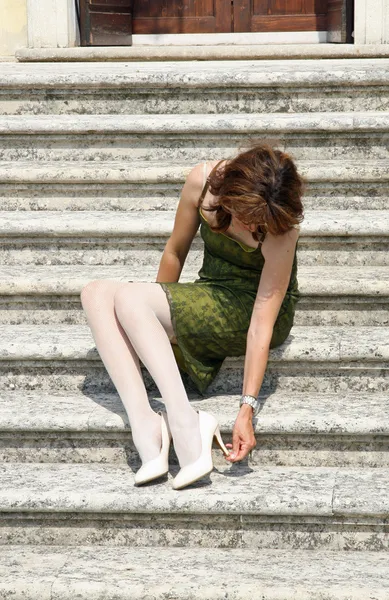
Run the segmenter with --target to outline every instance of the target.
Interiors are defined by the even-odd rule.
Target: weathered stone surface
[[[286,342],[270,352],[269,363],[262,390],[287,389],[295,391],[336,391],[349,389],[363,391],[387,390],[388,380],[387,342],[383,331],[376,327],[322,327],[312,328],[294,326]],[[0,378],[6,389],[38,389],[62,392],[80,388],[85,392],[112,389],[112,384],[106,374],[98,357],[89,328],[77,325],[59,326],[44,325],[4,326],[0,343]],[[209,389],[209,393],[240,393],[243,371],[243,358],[227,358],[224,363],[222,370]],[[349,356],[347,348],[355,346]]]
[[[102,163],[97,166],[92,162],[62,164],[58,161],[44,163],[32,162],[4,163],[0,164],[0,192],[3,210],[62,210],[147,211],[175,210],[186,175],[194,163],[183,164],[171,163],[137,163],[128,168],[112,163]],[[299,170],[308,182],[304,203],[306,209],[325,210],[358,210],[387,209],[388,183],[388,172],[385,161],[366,161],[362,164],[351,161],[299,161]]]
[[[129,282],[133,280],[132,273],[144,270],[147,275],[153,267],[156,278],[158,269],[167,240],[167,235],[158,237],[155,235],[145,238],[122,234],[116,237],[113,233],[109,236],[100,235],[84,237],[80,234],[76,236],[48,236],[40,235],[35,238],[31,233],[28,237],[1,237],[0,254],[0,264],[19,267],[22,263],[28,269],[36,266],[66,266],[71,265],[76,269],[80,265],[83,269],[86,265],[107,266],[127,265]],[[346,234],[338,237],[327,235],[316,237],[300,235],[297,253],[299,266],[342,266],[359,267],[367,271],[372,265],[382,267],[389,266],[388,236],[355,236]],[[182,275],[183,279],[187,279],[201,267],[203,253],[202,240],[196,235],[187,257]]]
[[[128,597],[128,591],[133,589],[133,597],[141,598],[151,590],[157,600],[173,594],[178,598],[187,600],[219,598],[228,593],[232,600],[242,600],[248,597],[258,600],[308,600],[315,593],[317,600],[363,600],[367,593],[380,600],[384,599],[388,589],[385,574],[388,559],[383,555],[375,557],[367,553],[362,555],[366,562],[364,567],[359,559],[351,566],[350,557],[338,557],[319,554],[312,558],[302,553],[282,558],[279,552],[266,553],[258,560],[257,556],[248,557],[238,550],[235,559],[240,568],[227,570],[226,566],[231,558],[231,552],[221,550],[218,554],[204,551],[197,555],[181,548],[161,562],[161,557],[147,550],[138,554],[136,560],[131,560],[127,553],[121,556],[114,569],[118,574],[113,584],[111,567],[116,559],[116,552],[99,555],[97,561],[92,549],[81,549],[70,559],[53,586],[53,600],[66,600],[72,592],[79,597],[97,599],[111,594],[118,599]],[[155,592],[143,565],[157,563]],[[345,574],[351,578],[353,585],[345,584]]]
[[[347,360],[356,361],[360,360],[361,354],[364,353],[374,356],[375,360],[383,360],[385,361],[389,359],[389,338],[385,329],[377,329],[374,339],[369,339],[370,328],[365,328],[361,327],[357,334],[350,328],[349,332],[342,337],[340,344],[340,360]]]
[[[223,470],[219,469],[212,476],[213,484],[206,478],[179,493],[171,488],[171,479],[139,488],[134,487],[133,473],[128,466],[95,464],[31,464],[5,463],[0,466],[0,512],[76,512],[115,513],[120,512],[161,513],[270,514],[321,515],[332,515],[332,497],[337,470],[329,468],[298,468],[266,467],[253,469],[241,466],[231,466],[227,463]],[[376,497],[376,503],[380,502],[379,490],[375,491],[374,480],[384,476],[381,469],[374,469],[371,482],[372,492]],[[171,469],[174,475],[178,470],[177,466]],[[154,493],[157,485],[159,489],[158,494]],[[363,512],[369,514],[368,506]]]
[[[85,211],[80,219],[80,212],[34,211],[1,211],[0,216],[0,235],[3,241],[0,253],[0,263],[11,266],[18,265],[87,265],[128,265],[128,279],[132,281],[132,272],[144,271],[149,274],[153,264],[156,273],[167,239],[173,228],[174,211],[133,211],[125,214],[121,212]],[[389,223],[389,210],[352,211],[306,210],[298,246],[298,264],[312,266],[341,265],[365,267],[389,265],[388,241]],[[197,233],[185,263],[183,277],[200,269],[202,257],[202,241]]]
[[[155,116],[151,115],[124,115],[119,119],[114,115],[81,115],[76,119],[71,115],[16,115],[0,116],[0,134],[5,136],[21,134],[28,135],[86,135],[94,133],[113,134],[165,134],[175,135],[186,134],[201,134],[266,133],[319,132],[336,134],[336,132],[367,132],[372,130],[386,132],[389,127],[389,116],[381,112],[368,112],[364,113],[313,113],[291,114],[256,114],[206,115],[202,114],[180,115],[179,119],[174,115]]]
[[[179,120],[175,115],[122,115],[119,120],[116,115],[83,115],[76,118],[72,115],[29,115],[0,117],[0,157],[2,161],[30,160],[47,161],[92,161],[96,162],[119,161],[174,161],[190,163],[235,155],[243,141],[241,136],[277,136],[280,148],[285,150],[298,160],[342,159],[365,160],[385,160],[388,156],[386,140],[389,127],[389,118],[385,112],[346,113],[310,113],[238,114],[210,115],[197,114],[181,115]]]
[[[367,470],[359,472],[356,470],[339,470],[336,477],[336,481],[333,498],[333,510],[335,514],[365,514],[367,507],[371,514],[378,515],[389,515],[389,497],[388,493],[389,485],[388,474],[380,470],[374,475],[371,471]]]
[[[126,237],[131,236],[144,238],[165,237],[171,234],[175,215],[174,211],[133,211],[128,213],[116,212],[107,213],[96,211],[84,211],[81,218],[80,212],[35,211],[0,211],[0,234],[4,237],[15,237],[23,234],[27,237],[51,236],[56,237],[97,237],[113,235],[120,237]],[[373,236],[385,238],[389,233],[389,210],[376,210],[356,211],[352,213],[343,210],[333,211],[311,211],[307,210],[301,226],[301,236],[308,237],[364,237]]]
[[[389,371],[387,362],[378,360],[371,362],[363,358],[357,361],[319,362],[309,361],[301,363],[297,361],[287,363],[271,360],[267,367],[262,387],[264,392],[280,390],[293,394],[299,392],[342,393],[346,391],[387,393],[389,389]],[[9,359],[0,361],[0,383],[3,389],[16,390],[38,390],[49,393],[76,393],[80,390],[86,393],[113,393],[114,387],[101,362],[94,359],[68,359],[53,360],[19,360]],[[222,394],[241,393],[243,377],[243,358],[237,359],[226,359],[220,372],[208,389],[207,394]],[[147,372],[143,370],[146,386],[151,393],[155,393],[156,388]],[[193,385],[184,374],[184,381],[189,393],[194,391]]]
[[[352,297],[345,297],[343,303],[334,297],[308,297],[301,299],[296,309],[294,325],[308,327],[330,326],[349,327],[349,326],[382,327],[389,326],[389,303],[387,298],[373,300],[366,297]],[[41,295],[26,297],[16,300],[14,296],[0,297],[0,324],[5,325],[39,325],[43,324],[60,325],[78,325],[83,326],[87,324],[86,315],[81,309],[79,296],[62,296],[56,297]],[[184,275],[182,281],[187,280]]]
[[[385,333],[373,327],[357,328],[327,327],[308,328],[300,327],[294,327],[284,344],[270,351],[270,362],[277,361],[299,361],[308,362],[337,361],[348,358],[346,350],[342,354],[342,348],[347,348],[347,344],[355,346],[355,338],[360,340],[352,355],[352,360],[379,361],[387,358],[376,353],[377,349],[381,347],[385,340]],[[98,360],[98,356],[89,327],[75,326],[63,326],[55,328],[42,325],[38,327],[30,326],[7,326],[3,328],[3,334],[0,341],[0,360],[42,360],[46,361],[67,360],[85,360],[94,361]]]
[[[389,308],[386,304],[379,304],[376,299],[370,303],[360,298],[356,307],[352,301],[346,305],[332,305],[331,299],[328,301],[321,303],[314,302],[304,307],[301,301],[295,316],[295,325],[302,326],[324,326],[329,325],[344,326],[366,326],[385,327],[389,326]],[[37,323],[44,322],[44,315],[42,311],[32,312],[30,320],[25,310],[13,313],[8,311],[0,313],[0,321],[12,324],[20,324],[27,321],[31,323]],[[72,323],[83,323],[84,319],[79,319],[80,314],[76,312],[62,314],[59,310],[57,313],[51,313],[52,318],[49,322],[61,323],[65,322]],[[46,319],[49,313],[46,312]]]
[[[252,515],[262,514],[273,515],[359,515],[387,517],[389,512],[387,493],[389,478],[387,469],[381,468],[367,469],[339,469],[327,467],[249,467],[242,465],[228,465],[217,469],[211,476],[212,485],[207,477],[178,493],[171,488],[171,478],[138,488],[134,487],[132,470],[126,465],[76,464],[2,463],[0,467],[0,512],[38,512],[113,513],[134,512],[155,514],[162,513],[229,514]],[[355,489],[362,490],[360,499],[355,497]],[[170,470],[173,476],[179,467],[173,465]]]
[[[176,210],[184,181],[160,183],[112,182],[88,183],[90,167],[96,174],[96,182],[100,176],[97,169],[84,164],[84,172],[80,171],[79,181],[61,183],[60,176],[65,177],[65,171],[56,168],[55,164],[46,165],[46,169],[41,169],[43,179],[48,180],[40,182],[29,181],[31,168],[27,163],[21,169],[26,182],[20,181],[20,170],[10,166],[11,173],[0,165],[0,177],[8,182],[0,183],[0,193],[2,210],[61,211],[82,211],[87,210],[108,211],[147,211]],[[344,169],[345,181],[331,180],[332,173],[329,169],[327,182],[309,181],[303,201],[305,209],[313,210],[387,210],[388,184],[378,174],[376,180],[355,182],[346,179],[356,170],[355,165],[349,165],[349,170]],[[47,178],[47,169],[60,173],[58,181],[50,182]],[[39,164],[31,166],[34,172],[39,169]],[[307,170],[302,163],[299,171]],[[367,175],[367,165],[365,165],[364,174]],[[12,184],[13,173],[16,178]],[[85,184],[81,178],[87,179]],[[384,175],[383,168],[380,175]]]
[[[389,416],[387,412],[387,394],[352,393],[332,394],[307,394],[297,393],[293,396],[277,391],[260,397],[262,401],[261,409],[254,422],[256,434],[312,434],[317,433],[331,435],[389,435]],[[67,396],[29,392],[21,394],[17,392],[3,391],[0,397],[0,432],[7,432],[120,432],[129,431],[129,425],[123,405],[117,395],[96,395],[88,396],[82,393]],[[211,412],[217,417],[222,432],[231,432],[237,413],[239,395],[215,395],[202,399],[197,396],[191,397],[191,402],[195,408]],[[163,407],[160,396],[150,396],[151,403],[156,411]]]
[[[4,265],[1,269],[0,292],[2,296],[13,295],[40,296],[51,295],[78,296],[83,286],[90,281],[98,279],[110,279],[124,282],[128,282],[129,274],[134,282],[150,282],[155,281],[155,267],[138,269],[135,264],[129,273],[128,266],[118,265],[86,265],[75,270],[72,265],[54,265],[49,268],[40,266],[36,267],[33,272],[22,265],[12,267]],[[364,297],[385,298],[389,296],[389,268],[385,266],[372,266],[364,271],[358,267],[334,266],[310,266],[302,265],[298,271],[299,288],[303,297],[313,296],[318,298],[325,297],[327,301],[332,297],[340,301],[341,297],[360,300]],[[197,277],[197,271],[188,271],[183,281],[194,281]]]
[[[52,600],[52,586],[68,559],[68,552],[61,548],[53,548],[47,549],[37,547],[33,549],[19,546],[0,550],[0,596],[6,600],[10,598],[14,600]]]
[[[96,546],[70,547],[37,547],[23,548],[11,546],[1,548],[0,561],[1,566],[0,591],[4,598],[12,597],[16,600],[23,600],[28,597],[55,600],[70,600],[75,597],[85,600],[104,600],[108,598],[122,599],[130,597],[136,599],[149,597],[160,600],[173,596],[179,600],[209,600],[222,597],[227,593],[232,600],[296,600],[365,600],[370,597],[376,600],[386,600],[388,592],[388,583],[386,575],[388,564],[387,554],[370,552],[337,552],[325,550],[311,551],[297,550],[291,553],[280,550],[269,550],[249,555],[243,550],[236,549],[233,553],[237,568],[225,569],[231,558],[231,550],[222,549],[148,548],[104,548]],[[51,595],[44,593],[45,580],[41,584],[42,565],[53,565],[53,569],[45,575],[51,586]],[[31,590],[31,595],[26,596],[24,590]],[[10,577],[10,567],[16,577]],[[154,570],[149,567],[153,564],[158,566]]]
[[[244,113],[260,113],[336,111],[346,112],[365,111],[386,111],[389,105],[388,59],[354,59],[328,60],[272,61],[165,62],[162,70],[160,63],[87,63],[79,64],[59,63],[56,70],[43,63],[32,65],[5,65],[0,74],[0,112],[4,114],[127,114]],[[25,85],[32,88],[25,94]]]
[[[39,161],[1,162],[0,167],[0,181],[15,184],[53,184],[64,183],[73,184],[77,183],[94,184],[125,184],[129,185],[152,184],[178,184],[182,186],[187,175],[196,162],[186,163],[182,161],[164,161],[160,159],[152,162],[138,161],[129,168],[126,164],[118,164],[114,162],[101,162],[97,164],[92,161],[63,162],[57,161],[49,162]],[[326,192],[330,194],[336,189],[336,183],[352,182],[352,190],[356,190],[364,182],[377,185],[381,182],[387,184],[389,180],[387,165],[384,160],[358,162],[346,157],[341,161],[320,159],[314,160],[311,155],[310,159],[297,161],[301,174],[310,182],[326,184]],[[327,188],[330,183],[332,188]]]
[[[42,48],[36,49],[24,48],[17,51],[16,56],[19,61],[43,62],[102,61],[135,61],[195,60],[208,61],[212,60],[255,59],[283,59],[336,58],[389,57],[389,50],[385,44],[376,45],[372,44],[328,44],[321,44],[238,45],[194,46],[163,46],[108,47],[49,48]]]
[[[177,87],[192,88],[234,87],[245,88],[252,86],[271,87],[276,84],[283,89],[297,83],[305,86],[350,85],[361,86],[389,83],[389,59],[361,59],[322,60],[268,61],[252,61],[248,60],[215,62],[208,60],[204,63],[195,61],[157,63],[149,62],[110,64],[104,61],[92,64],[71,64],[62,62],[54,67],[45,63],[30,65],[17,64],[1,65],[0,84],[3,89],[24,89],[28,84],[35,89],[56,89],[73,88],[76,84],[81,89],[97,88],[110,89],[142,87],[147,85],[153,88]],[[79,52],[86,52],[92,49],[80,48]],[[141,50],[131,47],[131,53]],[[113,48],[107,48],[107,52],[113,51]]]
[[[115,599],[152,597],[158,600],[173,596],[179,600],[202,600],[222,597],[227,593],[232,600],[243,600],[249,597],[256,600],[363,600],[370,598],[377,600],[386,600],[388,591],[386,555],[372,552],[296,551],[292,553],[274,550],[263,551],[257,556],[238,549],[234,551],[235,569],[226,569],[226,565],[231,559],[231,550],[188,549],[182,548],[159,549],[145,548],[102,548],[97,546],[40,548],[35,546],[23,549],[13,546],[1,549],[2,574],[0,591],[18,600],[25,598],[9,577],[7,570],[11,564],[15,573],[26,588],[41,589],[40,581],[41,565],[55,564],[49,578],[52,585],[52,596],[40,596],[54,600],[69,600],[74,597],[91,600]],[[26,564],[30,565],[29,571],[24,571]],[[150,569],[151,564],[157,565],[156,569]]]
[[[286,550],[293,554],[294,550],[315,550],[324,549],[350,552],[354,550],[380,552],[389,550],[389,531],[386,518],[352,516],[256,515],[236,515],[196,514],[195,518],[190,518],[184,513],[154,515],[138,513],[103,514],[87,513],[2,513],[0,520],[0,547],[12,544],[50,546],[56,545],[67,546],[94,545],[109,547],[180,547],[245,549],[254,553],[261,549],[273,549]]]
[[[323,433],[319,430],[313,433],[288,433],[286,424],[284,432],[272,433],[256,432],[257,446],[246,461],[250,466],[279,467],[322,467],[389,468],[389,435],[369,433],[364,435],[343,432],[338,434]],[[104,431],[100,432],[75,432],[55,429],[47,433],[23,431],[0,432],[0,462],[13,463],[65,463],[80,464],[91,463],[114,464],[127,464],[137,470],[140,466],[140,459],[129,432]],[[224,458],[216,447],[212,451],[215,468],[224,467]],[[171,449],[170,460],[172,465],[178,464],[175,453]],[[226,442],[231,442],[232,436],[231,431],[223,434]]]
[[[389,105],[389,86],[385,83],[386,76],[380,81],[361,81],[355,84],[350,82],[340,85],[340,81],[316,86],[300,81],[282,87],[275,82],[272,86],[249,84],[242,88],[232,82],[231,87],[210,87],[206,81],[204,87],[183,86],[179,85],[163,89],[159,87],[154,88],[146,81],[144,87],[123,85],[116,88],[104,87],[104,81],[99,84],[91,84],[89,88],[79,88],[77,80],[71,88],[51,87],[31,90],[27,96],[22,89],[5,89],[0,95],[0,114],[70,114],[77,115],[90,113],[97,114],[148,114],[152,115],[173,113],[178,115],[191,113],[210,114],[252,113],[323,112],[331,111],[362,112],[369,110],[387,112]],[[331,71],[326,78],[331,79]]]
[[[292,395],[277,391],[264,397],[261,411],[254,422],[258,443],[247,463],[253,466],[350,466],[383,467],[389,465],[389,421],[387,417],[387,395],[366,393],[318,394],[297,393]],[[52,462],[85,463],[92,462],[124,464],[128,462],[134,467],[139,468],[139,458],[132,441],[124,408],[118,396],[98,394],[77,394],[62,396],[54,394],[15,391],[2,393],[0,400],[0,462]],[[238,408],[239,395],[214,396],[201,400],[193,394],[191,401],[193,406],[216,415],[226,441],[230,439]],[[214,460],[217,467],[226,465],[219,451],[214,450]],[[164,407],[159,397],[152,397],[151,404],[156,411]],[[176,458],[172,452],[171,459],[176,463]]]

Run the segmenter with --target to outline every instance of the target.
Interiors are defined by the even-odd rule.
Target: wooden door
[[[80,0],[81,26],[82,45],[131,45],[131,33],[140,34],[255,32],[328,31],[330,42],[352,43],[353,19],[353,8],[354,0]]]
[[[139,1],[135,0],[133,11],[133,34],[142,34],[183,33],[216,33],[232,31],[232,19],[231,0],[145,0]]]
[[[81,0],[79,6],[81,45],[86,46],[101,46],[132,45],[132,8],[133,0]]]
[[[353,0],[328,0],[328,22],[327,26],[328,34],[328,42],[337,43],[353,43],[354,15],[354,4]]]
[[[234,32],[273,32],[277,31],[282,32],[305,31],[325,31],[327,28],[327,0],[235,0],[234,5]]]

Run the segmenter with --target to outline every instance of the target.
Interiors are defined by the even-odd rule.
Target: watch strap
[[[255,416],[259,411],[260,406],[260,402],[256,397],[249,395],[242,395],[239,405],[240,407],[244,404],[246,404],[250,405],[253,409],[253,416]]]

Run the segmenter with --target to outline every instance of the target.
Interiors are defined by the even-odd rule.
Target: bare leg
[[[197,412],[190,406],[170,342],[174,333],[171,321],[169,304],[165,294],[160,285],[155,283],[127,283],[121,285],[117,290],[114,297],[114,304],[116,315],[137,354],[150,373],[159,389],[166,407],[175,449],[181,467],[195,461],[201,453],[201,443]]]
[[[161,445],[160,418],[150,407],[140,368],[138,355],[149,371],[159,388],[167,409],[175,447],[181,466],[188,464],[198,458],[201,448],[197,414],[189,404],[187,397],[169,340],[173,340],[174,331],[171,322],[169,305],[165,294],[158,284],[132,284],[104,280],[91,282],[82,290],[81,299],[93,337],[101,358],[114,384],[125,407],[131,427],[134,441],[143,462],[154,459],[159,453]]]
[[[114,307],[114,295],[123,283],[108,280],[99,280],[91,282],[84,287],[81,294],[82,304],[99,354],[113,382],[124,405],[131,426],[134,443],[140,455],[142,462],[146,462],[158,456],[161,446],[161,428],[160,417],[151,409],[140,368],[138,357],[116,317]]]

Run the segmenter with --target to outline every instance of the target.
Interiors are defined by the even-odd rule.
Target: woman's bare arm
[[[198,229],[200,222],[198,210],[198,201],[202,187],[202,178],[203,168],[201,164],[193,168],[189,174],[183,187],[176,213],[173,231],[165,247],[160,263],[156,281],[161,283],[164,282],[177,282],[179,278],[192,242]]]
[[[243,389],[243,394],[257,396],[261,387],[267,363],[270,343],[272,337],[274,325],[287,290],[291,274],[296,244],[298,237],[298,231],[294,229],[280,236],[267,236],[262,249],[265,261],[254,305],[247,337]]]
[[[284,235],[275,237],[268,234],[262,248],[265,261],[253,309],[250,325],[247,336],[247,341],[244,370],[243,394],[257,396],[261,387],[268,362],[269,350],[274,325],[289,283],[298,235],[298,230],[294,229]],[[226,459],[232,462],[242,460],[256,444],[252,423],[253,409],[248,405],[242,405],[239,411],[235,425],[233,437],[232,452]]]

